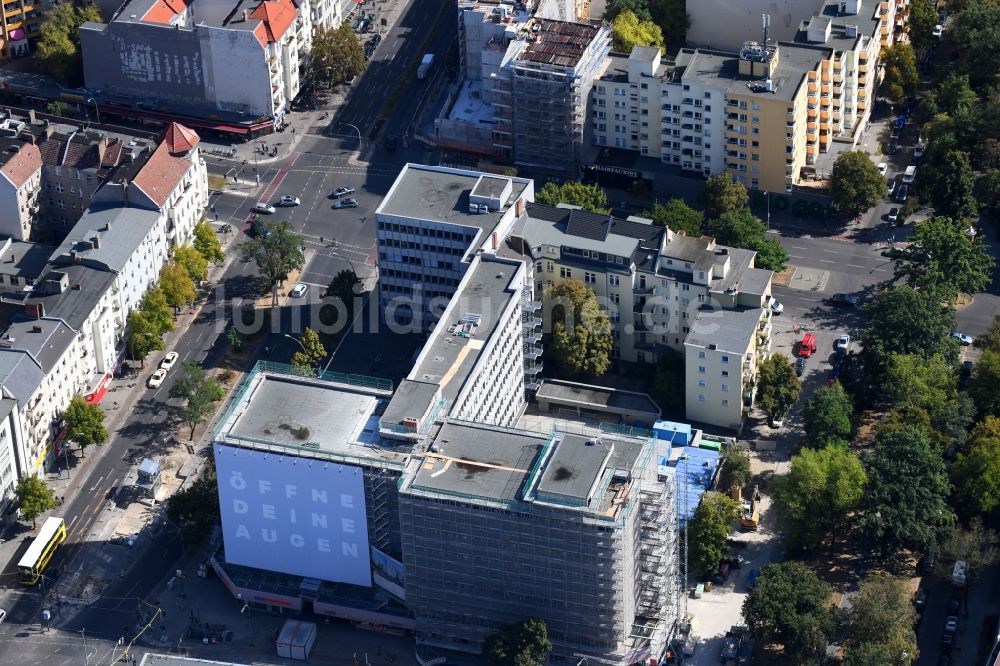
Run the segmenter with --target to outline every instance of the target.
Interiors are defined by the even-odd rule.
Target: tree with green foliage
[[[302,349],[294,353],[292,359],[292,366],[298,369],[308,371],[316,371],[320,363],[326,358],[327,352],[318,334],[313,329],[306,327],[299,337],[298,341]]]
[[[948,29],[948,38],[952,46],[952,51],[958,55],[958,61],[951,66],[957,70],[968,74],[974,87],[978,89],[995,81],[1000,61],[1000,5],[992,2],[976,2],[969,2],[968,8],[960,12],[950,21]]]
[[[739,517],[740,506],[736,501],[725,495],[714,493],[709,493],[704,495],[687,524],[689,559],[693,571],[708,573],[714,572],[729,552],[728,536]]]
[[[154,327],[157,335],[160,336],[174,329],[174,318],[173,311],[162,289],[158,286],[147,290],[140,301],[139,308],[144,316]]]
[[[885,179],[868,155],[861,151],[850,151],[841,154],[834,163],[831,175],[831,197],[838,209],[854,217],[870,209],[882,201],[886,191]]]
[[[851,620],[848,638],[845,645],[845,666],[884,666],[892,664],[904,665],[914,663],[919,655],[915,631],[917,617],[910,593],[905,581],[881,572],[874,572],[862,580],[859,593],[851,606]]]
[[[708,225],[708,230],[718,243],[733,247],[756,251],[755,263],[757,267],[778,272],[782,271],[789,258],[787,252],[778,240],[767,236],[765,226],[747,207],[735,210],[728,211],[716,218],[711,219]]]
[[[245,241],[239,247],[242,260],[246,262],[251,261],[255,263],[260,273],[270,285],[272,296],[272,309],[278,305],[278,287],[287,277],[290,272],[301,269],[304,265],[303,244],[302,238],[293,232],[289,223],[264,221],[260,223],[265,231]]]
[[[96,5],[78,5],[68,0],[59,0],[46,10],[45,20],[41,25],[40,38],[35,49],[34,58],[41,69],[64,85],[77,86],[83,82],[82,55],[79,34],[79,27],[87,22],[103,22]]]
[[[852,398],[839,381],[828,385],[819,387],[805,404],[803,411],[804,428],[807,436],[807,446],[818,449],[833,444],[846,444],[853,433],[854,406]]]
[[[189,486],[176,492],[168,498],[166,510],[168,518],[182,530],[189,544],[200,543],[209,536],[213,527],[221,523],[216,471],[214,464],[209,457],[202,475]]]
[[[977,181],[974,193],[978,203],[982,206],[988,208],[990,213],[995,217],[1000,217],[1000,169],[996,168],[989,168]]]
[[[775,353],[758,364],[758,372],[757,396],[759,405],[769,417],[773,419],[785,416],[801,394],[802,388],[796,373],[793,362],[787,355]]]
[[[163,350],[165,347],[159,327],[141,308],[128,313],[126,329],[126,344],[132,360],[139,360],[143,368],[145,358],[153,351]]]
[[[77,443],[83,449],[92,445],[102,445],[108,440],[109,434],[104,424],[105,414],[98,404],[88,404],[82,395],[77,394],[72,399],[63,414],[63,422],[66,429],[66,438]]]
[[[717,218],[726,213],[739,211],[748,207],[749,203],[749,198],[746,188],[736,182],[728,174],[719,174],[708,178],[705,182],[705,188],[702,194],[702,199],[706,214],[710,218]]]
[[[604,215],[610,214],[606,193],[598,184],[587,184],[571,181],[560,185],[553,182],[546,183],[535,195],[535,202],[552,206],[562,203],[573,205],[589,211]]]
[[[742,491],[746,489],[753,477],[749,452],[745,446],[729,446],[722,451],[719,465],[720,469],[718,486],[726,492],[734,486],[739,486]]]
[[[761,569],[757,585],[745,598],[742,610],[743,617],[751,633],[760,639],[782,645],[784,654],[795,664],[813,664],[821,662],[836,625],[832,597],[832,589],[801,562],[788,561],[776,564],[768,564]]]
[[[170,392],[170,397],[183,399],[187,402],[181,413],[182,420],[191,427],[191,437],[193,441],[196,427],[207,420],[214,412],[216,408],[215,404],[225,396],[225,390],[221,383],[213,377],[207,374],[200,364],[194,361],[190,361],[183,364],[184,375],[177,379],[171,387]]]
[[[630,53],[635,46],[652,46],[660,49],[664,49],[664,39],[660,27],[650,19],[642,19],[628,9],[618,14],[612,24],[612,40],[614,51],[622,53]]]
[[[818,547],[828,537],[832,546],[861,500],[868,479],[857,454],[840,444],[832,444],[816,450],[805,448],[792,457],[788,475],[775,480],[774,496],[777,507],[788,522],[788,534],[793,544],[802,548]]]
[[[919,80],[916,57],[912,46],[906,42],[898,42],[883,50],[880,59],[880,63],[884,68],[884,76],[881,89],[888,98],[895,104],[903,104],[909,97],[915,93]]]
[[[951,150],[946,153],[941,161],[932,172],[932,179],[929,190],[930,200],[938,214],[959,221],[975,216],[979,210],[973,193],[975,185],[975,176],[967,152],[960,150]]]
[[[685,0],[650,0],[650,11],[654,20],[661,28],[668,44],[677,47],[684,45],[686,38],[686,32],[690,25],[690,20],[686,10]]]
[[[941,80],[933,94],[935,103],[940,112],[946,113],[953,118],[966,117],[974,111],[978,102],[978,96],[970,85],[968,75],[953,73]]]
[[[1000,559],[1000,540],[996,531],[984,526],[981,518],[977,517],[970,519],[968,527],[954,526],[941,543],[941,564],[945,574],[950,574],[953,570],[954,562],[964,561],[966,569],[966,589],[973,586],[985,568],[994,564]]]
[[[175,311],[193,302],[198,296],[193,282],[183,265],[175,261],[171,261],[163,266],[160,272],[158,286],[162,292],[169,306],[173,307]]]
[[[208,265],[208,261],[200,252],[190,245],[183,245],[175,248],[173,258],[176,263],[182,266],[192,281],[199,283],[207,278]]]
[[[229,328],[227,335],[227,340],[234,351],[240,351],[243,345],[243,339],[236,327],[234,326]]]
[[[978,336],[974,342],[975,347],[986,350],[990,350],[1000,352],[1000,315],[997,315],[990,327],[986,332]]]
[[[950,469],[950,476],[955,489],[954,502],[967,514],[991,514],[1000,506],[1000,418],[988,416],[974,427],[968,438],[965,452],[959,452]]]
[[[704,213],[687,205],[682,199],[673,198],[664,203],[656,203],[653,208],[642,213],[642,217],[650,219],[656,224],[667,228],[676,233],[682,233],[695,238],[701,235],[704,222]]]
[[[58,506],[58,502],[51,487],[47,486],[40,478],[32,475],[25,475],[18,479],[14,492],[20,513],[23,518],[32,522],[32,530],[36,525],[36,518],[43,513]]]
[[[685,360],[683,354],[671,349],[660,353],[651,388],[651,394],[654,400],[665,414],[676,413],[682,413],[685,408]]]
[[[991,282],[995,261],[982,239],[968,234],[969,223],[947,217],[933,217],[915,223],[913,239],[904,252],[898,254],[896,260],[895,277],[905,279],[908,284],[923,291],[931,291],[949,300],[961,293],[975,294],[981,292]]]
[[[530,618],[514,623],[502,625],[497,632],[487,636],[483,644],[482,655],[496,666],[543,666],[548,663],[548,657],[553,647],[548,637],[546,624],[541,618]]]
[[[864,461],[869,481],[861,506],[861,515],[858,524],[860,537],[864,546],[871,549],[883,559],[889,559],[905,548],[916,553],[930,553],[936,549],[939,538],[949,531],[956,520],[948,501],[950,486],[946,469],[940,453],[934,449],[925,431],[912,425],[879,435],[873,452]]]
[[[952,365],[939,355],[925,357],[913,354],[893,354],[889,357],[882,385],[883,391],[896,408],[918,409],[928,414],[933,429],[945,435],[946,440],[961,443],[965,438],[967,428],[975,419],[975,408],[970,397],[958,389],[958,378]]]
[[[632,13],[641,20],[645,20],[652,21],[649,5],[647,0],[609,0],[606,4],[603,18],[606,22],[611,23],[621,14],[627,11]]]
[[[954,308],[942,302],[941,298],[933,292],[915,290],[907,285],[879,291],[871,302],[863,307],[869,321],[864,334],[862,355],[868,374],[880,379],[892,354],[914,354],[926,357],[939,355],[949,362],[956,361],[958,350],[957,341],[949,337],[956,327],[956,317]]]
[[[575,280],[566,280],[545,291],[545,301],[550,341],[548,346],[563,376],[602,375],[610,368],[610,356],[613,346],[612,327],[607,315],[599,306],[594,291],[583,283]]]
[[[933,30],[938,21],[938,16],[931,0],[911,0],[909,8],[909,15],[907,21],[907,30],[911,44],[919,51],[925,51],[934,41]]]
[[[210,263],[219,263],[225,260],[225,256],[221,244],[216,233],[209,223],[201,221],[194,227],[194,232],[193,247]]]
[[[318,28],[313,35],[309,73],[313,81],[330,87],[350,80],[365,70],[367,63],[361,43],[355,34],[349,23],[345,21],[336,29]]]
[[[985,349],[974,369],[969,392],[977,408],[984,414],[995,416],[1000,416],[1000,352],[992,349]]]

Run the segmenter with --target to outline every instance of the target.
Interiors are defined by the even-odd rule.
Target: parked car
[[[740,638],[730,632],[725,635],[722,651],[720,657],[720,663],[726,663],[735,660],[740,646]]]
[[[264,223],[263,221],[256,217],[254,217],[252,221],[252,227],[255,232],[261,237],[266,238],[270,236],[271,232]]]
[[[892,140],[885,146],[884,153],[888,155],[895,155],[898,149],[898,144],[896,140]]]
[[[955,596],[949,598],[948,613],[951,615],[957,615],[960,609],[961,605],[961,599]]]
[[[757,585],[758,580],[759,576],[759,571],[756,569],[752,569],[749,573],[747,580],[747,591],[752,591]]]
[[[940,38],[943,34],[943,25],[938,24],[934,26],[932,32],[932,36],[936,38]]]
[[[391,151],[396,150],[398,143],[398,138],[394,135],[390,135],[386,137],[385,146],[386,150]]]
[[[894,223],[899,219],[899,215],[900,211],[898,207],[894,207],[890,209],[890,210],[887,216],[887,221]]]
[[[154,371],[147,381],[147,386],[150,388],[159,388],[162,384],[167,374],[167,370],[161,368]]]
[[[926,592],[923,588],[919,588],[915,594],[913,602],[915,607],[920,613],[926,605],[927,596]]]
[[[278,205],[282,207],[294,207],[300,205],[300,198],[288,195],[285,195],[280,198]]]
[[[352,198],[348,199],[343,199],[336,201],[333,205],[333,209],[358,208],[358,202]]]
[[[276,208],[269,204],[263,202],[259,202],[254,205],[252,209],[254,213],[269,214],[267,215],[276,213]]]
[[[905,203],[908,197],[909,185],[903,183],[898,189],[895,196],[896,203]]]
[[[345,196],[350,195],[355,193],[355,188],[349,187],[339,187],[332,192],[329,196],[330,199],[337,199]]]
[[[953,615],[946,618],[945,632],[957,632],[958,628],[958,617]]]
[[[779,416],[775,416],[771,418],[770,423],[771,427],[775,429],[779,429],[779,428],[783,427],[785,415],[780,415]]]
[[[859,305],[860,299],[855,295],[843,293],[835,293],[830,300],[832,304],[840,306],[851,307],[855,307]]]
[[[798,357],[796,361],[796,372],[797,376],[802,376],[806,367],[806,358]]]
[[[888,167],[887,163],[883,162],[879,162],[881,163],[878,163],[877,168],[880,174],[884,176],[887,172]]]
[[[967,346],[973,344],[973,337],[967,334],[957,331],[951,334],[951,336],[959,341],[962,346]]]
[[[783,311],[783,305],[772,296],[768,303],[772,313],[777,314],[781,314]]]
[[[967,360],[963,362],[960,372],[959,388],[967,388],[971,382],[971,378],[974,367],[973,361]]]
[[[914,153],[914,158],[920,160],[925,155],[926,149],[925,145],[919,143],[915,146]]]
[[[291,291],[291,297],[300,297],[304,296],[308,289],[308,285],[304,283],[297,283]]]
[[[172,351],[166,353],[164,357],[160,362],[159,367],[164,370],[168,370],[174,366],[178,359],[180,355],[176,352]]]
[[[949,652],[952,650],[954,643],[954,633],[949,632],[945,632],[942,636],[941,641],[941,650],[944,652]]]
[[[851,338],[849,334],[843,334],[836,340],[835,347],[838,351],[842,350],[846,352],[849,347],[850,342]]]

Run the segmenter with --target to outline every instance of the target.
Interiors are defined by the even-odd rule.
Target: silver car
[[[333,209],[357,208],[359,204],[354,198],[349,198],[336,201],[333,205]]]

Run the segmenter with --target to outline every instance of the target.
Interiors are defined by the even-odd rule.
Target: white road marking
[[[867,266],[851,264],[848,264],[849,267],[858,268],[867,268]]]
[[[79,516],[74,516],[71,521],[68,527],[71,528],[72,528],[78,517]]]
[[[819,260],[820,262],[825,263],[836,263],[835,261],[831,260]]]
[[[103,479],[104,479],[104,475],[102,475],[94,485],[91,489],[90,492],[94,492],[100,484]]]

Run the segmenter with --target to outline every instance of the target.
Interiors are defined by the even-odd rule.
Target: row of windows
[[[729,406],[729,399],[724,399],[720,401],[720,406],[725,407]],[[706,401],[705,395],[698,393],[698,401],[702,402]]]
[[[447,231],[439,229],[432,229],[424,227],[417,227],[409,225],[379,221],[377,226],[379,230],[385,230],[400,233],[433,237],[452,240],[463,241],[470,244],[474,236],[467,234]]]
[[[460,280],[450,277],[431,275],[388,268],[380,271],[383,276],[404,279],[408,279],[418,283],[425,282],[433,284],[438,284],[450,286],[457,286]]]
[[[409,249],[442,254],[450,254],[460,256],[464,254],[466,250],[465,248],[459,248],[407,241],[385,238],[379,240],[380,246],[404,249]]]

